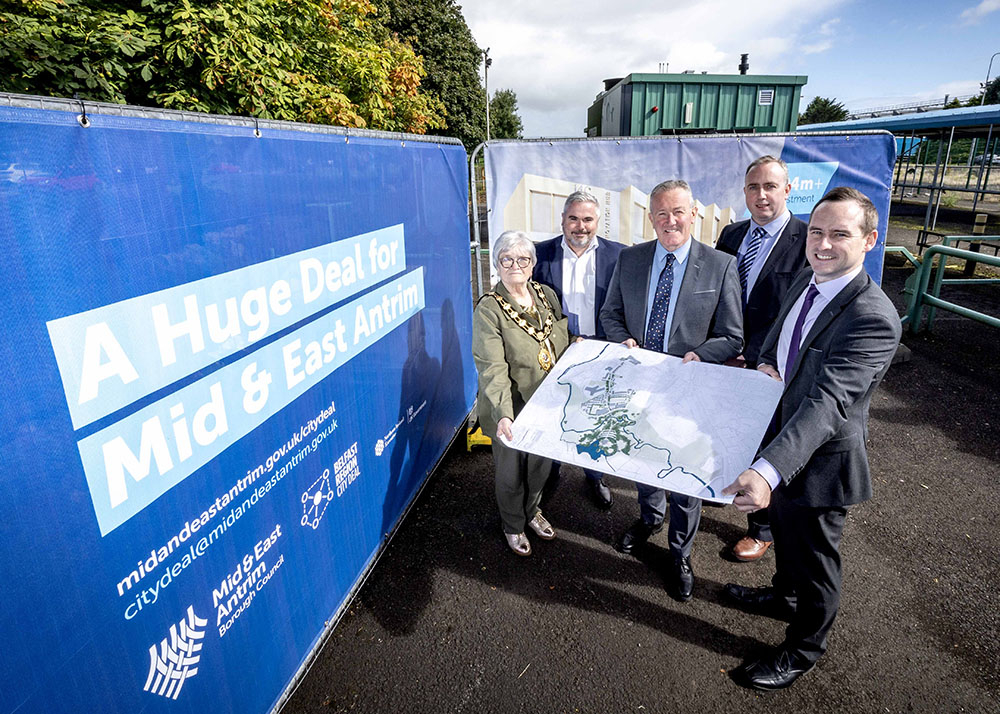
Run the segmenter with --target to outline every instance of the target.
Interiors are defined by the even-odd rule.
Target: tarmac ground
[[[694,549],[695,593],[690,603],[678,603],[665,592],[666,531],[654,536],[638,557],[619,555],[610,545],[639,513],[630,481],[608,477],[616,502],[607,513],[588,502],[582,472],[566,466],[543,506],[559,537],[550,542],[532,539],[533,556],[519,559],[505,546],[494,499],[492,461],[488,447],[467,452],[461,438],[443,460],[283,711],[291,712],[742,712],[1000,712],[1000,532],[997,509],[1000,480],[1000,330],[940,311],[931,332],[903,336],[911,359],[893,366],[872,401],[869,446],[875,498],[850,510],[841,551],[845,568],[842,603],[828,651],[816,667],[789,689],[767,695],[739,688],[726,675],[744,659],[782,640],[784,623],[736,610],[722,598],[723,584],[766,585],[774,569],[773,549],[756,563],[738,563],[725,555],[745,530],[745,518],[732,507],[706,507]],[[949,287],[943,297],[1000,316],[1000,285]],[[908,298],[902,291],[911,269],[897,255],[887,255],[883,286],[903,315]],[[915,231],[893,225],[888,242],[913,246]]]

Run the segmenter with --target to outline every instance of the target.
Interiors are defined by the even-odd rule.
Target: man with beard
[[[533,272],[533,279],[552,288],[561,302],[563,312],[569,319],[568,329],[571,337],[587,337],[606,338],[599,315],[622,245],[597,236],[600,217],[600,209],[597,199],[587,191],[575,191],[567,197],[562,214],[562,234],[536,245],[537,262]],[[609,509],[613,503],[612,493],[604,483],[600,472],[584,469],[591,494],[597,505],[603,509]],[[559,462],[554,462],[554,474],[558,472]]]

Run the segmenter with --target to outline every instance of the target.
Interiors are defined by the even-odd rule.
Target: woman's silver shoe
[[[515,534],[505,533],[507,543],[511,549],[519,556],[529,556],[531,553],[531,546],[524,532]]]
[[[554,539],[556,535],[554,530],[550,524],[540,511],[535,514],[528,524],[535,533],[541,538],[545,540],[550,540]]]

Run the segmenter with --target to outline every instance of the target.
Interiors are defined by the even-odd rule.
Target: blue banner
[[[879,211],[878,244],[866,257],[865,268],[877,282],[881,279],[896,144],[891,133],[860,133],[630,138],[490,142],[485,151],[490,241],[505,230],[523,230],[539,241],[561,233],[560,216],[564,199],[574,190],[585,189],[597,198],[601,207],[601,236],[629,245],[655,237],[647,219],[648,194],[656,184],[669,179],[682,179],[690,183],[699,213],[693,237],[713,246],[724,225],[749,218],[743,191],[745,169],[755,159],[766,154],[780,158],[788,164],[791,191],[786,205],[792,213],[805,221],[821,196],[836,186],[850,186],[867,195]]]
[[[459,144],[330,132],[292,125],[252,127],[97,113],[84,128],[71,111],[2,107],[0,114],[0,182],[0,293],[7,308],[0,353],[6,399],[0,423],[6,451],[5,477],[0,482],[0,518],[5,525],[0,564],[4,598],[0,629],[7,645],[0,657],[0,712],[264,712],[273,707],[374,558],[472,408],[476,390],[472,353],[465,152]]]

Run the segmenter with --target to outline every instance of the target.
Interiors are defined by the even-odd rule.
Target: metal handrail
[[[924,305],[949,311],[1000,329],[1000,319],[942,299],[938,297],[943,279],[943,270],[948,256],[993,266],[1000,267],[1000,256],[991,256],[968,250],[964,250],[944,245],[934,245],[929,247],[917,272],[917,277],[907,314],[902,320],[912,334],[917,334],[921,329]],[[934,258],[941,254],[935,284],[928,291],[931,273],[934,269]],[[951,279],[948,283],[970,283],[969,279]],[[932,311],[928,317],[928,330],[933,318]],[[1000,279],[988,279],[988,282],[1000,282]],[[977,279],[976,283],[984,282]]]
[[[979,234],[975,235],[946,235],[942,238],[941,245],[946,245],[963,241],[974,242],[1000,242],[1000,236],[994,235]]]
[[[943,108],[946,104],[953,100],[963,103],[978,95],[965,95],[961,96],[951,97],[947,96],[942,99],[929,100],[921,102],[917,102],[907,103],[854,110],[849,110],[849,115],[851,119],[860,118],[866,115],[871,115],[908,109],[912,109],[915,111],[906,113],[920,113],[915,110],[922,109],[929,109],[939,105]]]
[[[921,259],[915,256],[904,246],[884,246],[884,253],[898,253],[902,255],[904,259],[911,263],[915,268],[919,269],[921,264]]]
[[[940,294],[941,286],[945,284],[983,284],[1000,283],[1000,279],[992,278],[944,278],[944,273],[947,261],[947,256],[943,256],[939,262],[932,289],[931,294],[937,298]],[[948,246],[952,243],[958,243],[965,241],[972,243],[1000,243],[1000,236],[969,235],[946,235],[941,238],[940,246]],[[936,309],[932,306],[928,309],[927,318],[927,327],[930,328],[936,314]],[[967,275],[973,274],[975,261],[966,261]],[[974,248],[970,245],[970,252],[979,253],[978,248]],[[994,250],[994,255],[998,254]]]

